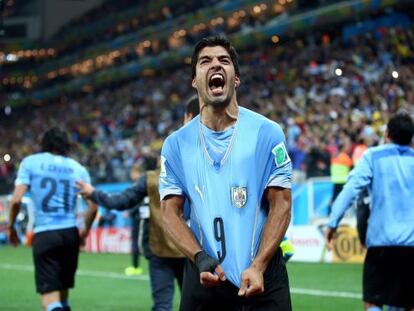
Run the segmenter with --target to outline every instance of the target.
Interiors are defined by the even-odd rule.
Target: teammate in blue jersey
[[[57,128],[52,128],[45,133],[42,139],[42,152],[25,157],[20,165],[15,183],[15,188],[11,200],[8,233],[10,242],[14,245],[18,246],[18,238],[14,226],[24,194],[29,191],[34,204],[35,212],[35,222],[33,244],[33,254],[35,273],[36,290],[40,295],[43,308],[47,311],[70,310],[68,299],[69,289],[74,287],[74,278],[77,266],[80,245],[86,237],[96,214],[97,208],[96,204],[88,203],[88,208],[85,218],[85,226],[78,232],[76,225],[75,212],[77,197],[77,191],[74,183],[79,179],[89,183],[90,179],[88,172],[82,165],[67,156],[70,150],[70,143],[65,132]]]
[[[289,286],[287,273],[279,246],[290,221],[291,203],[291,163],[286,150],[284,134],[279,125],[258,114],[239,106],[237,102],[236,89],[241,83],[236,51],[226,39],[221,37],[210,37],[200,41],[195,47],[192,59],[192,85],[197,91],[201,114],[169,136],[163,144],[159,187],[165,228],[181,251],[189,258],[185,270],[180,310],[291,310]],[[185,221],[184,214],[189,216],[190,228]]]
[[[367,150],[350,175],[345,187],[334,202],[326,234],[328,246],[332,247],[336,229],[345,212],[360,192],[367,187],[371,195],[371,203],[367,227],[365,242],[368,249],[364,265],[363,280],[363,297],[365,304],[365,309],[371,311],[382,310],[382,305],[390,305],[408,310],[414,310],[414,300],[412,283],[414,279],[414,225],[413,191],[414,179],[414,150],[411,146],[414,132],[414,123],[410,116],[404,113],[399,113],[391,117],[387,126],[387,137],[391,142],[380,146],[372,147]]]

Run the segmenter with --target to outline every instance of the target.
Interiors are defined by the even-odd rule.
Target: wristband
[[[203,251],[201,251],[196,254],[194,258],[194,262],[198,269],[200,273],[203,272],[209,272],[213,273],[214,272],[216,267],[219,265],[219,261],[213,258],[208,255]]]

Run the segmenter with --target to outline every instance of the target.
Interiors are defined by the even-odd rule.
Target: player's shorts
[[[33,257],[35,269],[35,275],[36,291],[41,294],[50,292],[63,290],[74,287],[74,279],[78,261],[80,242],[79,234],[77,228],[69,228],[67,229],[54,230],[35,233],[33,240]]]
[[[391,305],[397,307],[414,307],[414,294],[413,290],[414,270],[414,247],[370,247],[368,249],[364,265],[363,280],[363,295],[364,301],[378,305]]]
[[[265,292],[260,295],[248,298],[238,296],[239,287],[234,286],[230,281],[225,281],[222,286],[214,287],[203,287],[200,283],[200,275],[198,269],[191,261],[187,260],[184,271],[184,279],[180,307],[180,311],[219,311],[223,310],[230,311],[242,310],[267,311],[271,310],[288,311],[292,311],[290,295],[288,276],[280,248],[272,259],[267,268],[264,274],[264,282]]]

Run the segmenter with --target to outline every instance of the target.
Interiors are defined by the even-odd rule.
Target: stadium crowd
[[[89,60],[92,56],[113,50],[113,46],[119,46],[119,42],[130,42],[120,48],[120,54],[113,63],[114,67],[149,55],[157,55],[164,51],[177,49],[184,44],[194,44],[203,37],[223,32],[229,35],[241,30],[252,29],[255,25],[262,24],[286,10],[282,7],[280,11],[268,10],[262,10],[258,14],[239,3],[241,10],[231,14],[223,9],[223,3],[217,0],[201,2],[172,1],[168,6],[155,2],[146,6],[141,2],[138,6],[134,1],[126,0],[124,1],[108,1],[64,26],[51,38],[45,42],[35,44],[44,48],[52,49],[53,53],[46,57],[42,57],[37,53],[23,59],[16,63],[12,62],[4,64],[0,77],[9,77],[27,71],[28,66],[35,66],[39,78],[36,88],[46,87],[50,82],[42,80],[41,75],[46,76],[45,72],[49,72],[82,61]],[[223,13],[225,18],[219,17],[217,22],[201,23],[196,25],[178,36],[174,36],[180,31],[171,31],[177,27],[184,31],[188,25],[188,19],[196,21],[202,16],[201,20],[207,20],[213,11]],[[137,53],[135,42],[131,43],[128,37],[139,34],[136,40],[150,39],[154,42]],[[25,90],[15,85],[8,87],[11,89]],[[152,32],[158,32],[157,36],[153,39]],[[101,67],[96,66],[95,72]],[[142,9],[143,5],[146,9]]]
[[[414,112],[414,28],[381,28],[374,32],[355,37],[345,44],[338,34],[314,34],[301,39],[284,38],[277,44],[240,53],[241,65],[241,85],[238,91],[240,105],[253,109],[274,120],[283,126],[287,137],[289,150],[295,171],[306,177],[329,176],[330,159],[344,144],[350,146],[349,153],[357,143],[374,144],[382,137],[382,131],[390,113],[403,109]],[[76,143],[75,158],[86,165],[91,173],[94,183],[125,181],[132,166],[150,149],[158,149],[164,137],[182,124],[183,101],[192,94],[190,67],[169,72],[157,72],[122,85],[117,85],[74,98],[61,97],[58,102],[42,106],[20,108],[19,113],[12,112],[1,117],[0,128],[1,143],[0,155],[10,154],[11,161],[0,160],[0,178],[10,184],[14,177],[19,163],[23,157],[37,150],[35,142],[48,127],[55,125],[65,126]]]
[[[91,46],[93,43],[98,44],[104,41],[108,41],[155,24],[159,24],[177,17],[183,15],[202,9],[208,6],[213,6],[220,2],[217,0],[212,0],[200,2],[176,1],[172,1],[167,5],[155,2],[152,4],[148,0],[138,3],[131,0],[124,0],[122,1],[107,1],[68,24],[64,26],[54,38],[53,42],[59,45],[60,37],[67,35],[72,37],[74,41],[61,46],[60,51],[66,53],[74,52],[78,53],[80,49]],[[83,27],[90,27],[91,24],[98,24],[107,19],[112,21],[106,27],[102,27],[98,33],[95,32],[93,36],[73,37],[73,28],[80,29]],[[124,15],[132,11],[136,11],[136,16],[125,20]],[[148,9],[143,10],[143,7]]]

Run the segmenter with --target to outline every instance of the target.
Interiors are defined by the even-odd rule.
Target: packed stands
[[[399,109],[405,109],[414,113],[414,28],[411,21],[412,9],[402,13],[379,11],[360,20],[343,23],[338,29],[323,28],[294,37],[289,34],[274,36],[254,48],[240,49],[241,77],[242,83],[238,91],[240,105],[256,110],[278,122],[284,127],[295,170],[308,176],[329,176],[329,160],[341,144],[348,143],[355,145],[361,141],[369,145],[377,143],[383,137],[383,128],[389,114]],[[24,105],[13,107],[4,107],[0,120],[0,156],[0,180],[7,185],[11,184],[19,162],[22,158],[36,150],[40,134],[51,125],[64,125],[76,143],[75,153],[77,158],[88,166],[95,182],[127,181],[130,168],[151,148],[156,149],[153,141],[160,143],[165,136],[181,124],[183,112],[182,102],[194,92],[191,87],[191,71],[186,56],[173,67],[160,66],[145,70],[127,79],[116,79],[112,77],[98,88],[94,83],[100,77],[92,75],[91,82],[83,85],[75,92],[34,101],[35,105]],[[34,90],[45,89],[59,83],[70,83],[78,74],[57,74],[57,78],[40,81]],[[110,65],[116,69],[140,58],[145,59],[145,53],[141,56],[134,50],[130,55],[121,53],[114,58]],[[275,15],[269,15],[262,22],[259,16],[241,25],[239,31],[266,25]],[[64,64],[66,60],[57,57],[41,64],[36,74],[49,71],[43,69]],[[385,27],[384,18],[407,20],[407,22],[393,27]],[[94,23],[96,12],[89,17],[77,21],[71,27]],[[228,29],[217,24],[204,34],[227,33]],[[179,47],[191,46],[199,37],[192,37],[185,32],[185,40]],[[157,56],[173,47],[161,44],[158,49],[147,53]],[[76,54],[77,49],[63,51],[81,60],[84,53]],[[78,46],[79,50],[93,48],[95,42],[91,41],[85,46]],[[355,30],[369,24],[375,24],[361,33]],[[182,16],[191,16],[193,8],[188,8]],[[100,72],[95,63],[90,72]],[[71,34],[70,29],[62,29],[62,34]],[[10,88],[9,95],[16,92],[16,88]],[[158,17],[162,25],[166,17]],[[10,72],[17,67],[9,66]],[[5,154],[10,155],[6,162]]]

